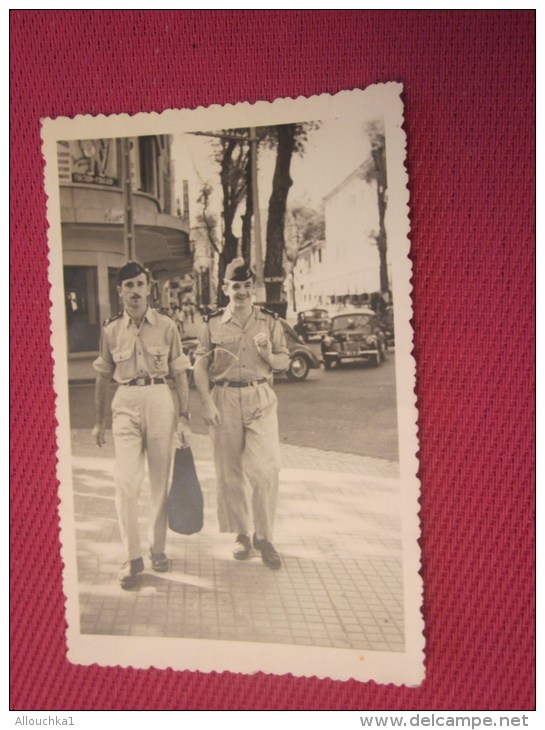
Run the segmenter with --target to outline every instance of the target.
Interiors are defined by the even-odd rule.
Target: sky
[[[324,196],[358,167],[369,155],[369,146],[364,130],[366,119],[359,117],[355,119],[330,119],[322,121],[319,129],[310,131],[304,154],[293,156],[290,170],[293,183],[288,196],[288,205],[303,204],[318,209]],[[182,180],[187,178],[189,185],[191,226],[195,225],[196,216],[201,212],[196,201],[203,183],[209,183],[215,189],[211,205],[218,216],[221,212],[221,193],[219,175],[219,167],[212,158],[212,148],[209,138],[188,134],[174,136],[172,151],[175,166],[176,194],[181,200]],[[260,147],[258,154],[258,189],[260,210],[267,210],[271,190],[275,153]],[[235,235],[240,235],[240,218],[238,215],[234,225]]]

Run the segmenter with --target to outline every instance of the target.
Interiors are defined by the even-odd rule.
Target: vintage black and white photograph
[[[412,355],[409,196],[401,84],[389,83],[340,94],[149,114],[47,119],[42,124],[49,229],[52,342],[57,400],[59,505],[69,660],[76,663],[208,671],[263,672],[417,685],[423,680],[424,639],[421,603],[415,365]]]

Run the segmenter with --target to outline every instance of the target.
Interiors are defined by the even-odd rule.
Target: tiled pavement
[[[167,547],[171,570],[155,575],[147,563],[138,588],[129,592],[119,589],[116,576],[123,559],[114,507],[113,452],[111,434],[107,434],[108,443],[100,451],[93,443],[89,431],[72,430],[72,446],[80,599],[81,633],[196,638],[392,651],[404,650],[401,524],[396,508],[398,501],[397,463],[363,457],[282,445],[283,465],[275,541],[283,560],[282,570],[272,571],[263,566],[259,557],[240,563],[230,557],[234,536],[217,532],[214,495],[215,479],[208,436],[193,434],[192,446],[205,501],[205,526],[199,534],[186,537],[169,532]],[[141,507],[143,535],[146,529],[145,488]]]

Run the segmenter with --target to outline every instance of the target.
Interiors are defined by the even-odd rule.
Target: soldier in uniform
[[[248,559],[252,553],[252,544],[260,552],[263,563],[271,569],[281,568],[281,560],[272,543],[280,467],[277,410],[277,398],[271,386],[274,370],[285,370],[289,364],[289,354],[277,315],[253,304],[255,276],[242,258],[236,258],[226,267],[223,291],[230,300],[227,308],[205,317],[199,336],[199,344],[195,353],[194,379],[203,405],[204,419],[211,429],[218,488],[218,516],[220,531],[237,534],[233,555],[238,560]],[[252,516],[254,529],[252,539]]]
[[[187,368],[191,365],[183,350],[176,325],[168,316],[148,307],[151,273],[137,262],[128,262],[119,270],[117,290],[123,302],[123,313],[105,322],[102,332],[100,354],[93,364],[97,373],[95,394],[96,422],[93,431],[97,446],[105,444],[106,411],[110,381],[112,377],[118,386],[112,402],[112,426],[116,456],[115,472],[117,512],[120,530],[127,558],[119,574],[119,584],[125,589],[134,587],[144,566],[138,526],[138,500],[144,475],[144,460],[147,455],[151,493],[148,541],[152,568],[159,573],[168,570],[168,560],[164,552],[167,527],[166,501],[172,456],[173,437],[176,432],[182,443],[187,443],[190,435],[189,422]],[[176,399],[165,379],[169,375],[174,378]]]

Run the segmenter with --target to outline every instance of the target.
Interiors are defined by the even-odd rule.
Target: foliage
[[[213,190],[212,186],[208,183],[204,183],[198,196],[197,201],[202,207],[202,212],[199,213],[196,220],[200,227],[206,230],[208,239],[213,249],[219,254],[220,250],[216,233],[218,220],[216,215],[210,209],[210,200]]]
[[[293,124],[294,129],[293,148],[293,153],[303,156],[305,150],[305,146],[309,138],[309,133],[320,128],[321,123],[318,121],[311,121],[298,124]],[[278,143],[278,128],[286,125],[263,126],[257,129],[257,134],[260,144],[269,149],[276,150]]]
[[[208,208],[212,189],[208,184],[203,185],[198,201],[203,206],[199,221],[206,230],[211,244],[219,255],[218,296],[220,303],[222,299],[221,284],[227,263],[237,255],[238,240],[233,233],[233,223],[240,206],[245,202],[245,210],[242,216],[242,235],[241,250],[243,257],[250,259],[252,222],[254,211],[254,204],[252,192],[251,153],[248,128],[222,130],[208,134],[212,139],[213,156],[218,165],[222,194],[223,239],[220,247],[215,235],[217,221]],[[309,132],[318,128],[320,122],[309,122],[300,124],[287,124],[256,128],[257,144],[276,151],[276,161],[268,213],[265,266],[264,274],[272,284],[267,284],[267,301],[279,301],[284,274],[283,259],[285,248],[284,232],[288,192],[291,186],[290,165],[293,154],[303,155]]]
[[[303,245],[307,242],[321,240],[325,238],[325,216],[323,206],[318,210],[304,205],[296,205],[289,208],[293,217],[297,231],[299,246]]]

